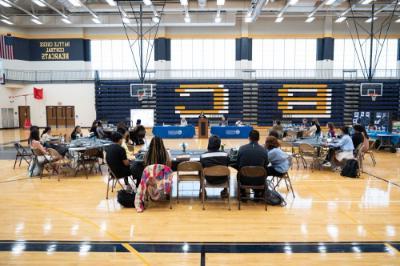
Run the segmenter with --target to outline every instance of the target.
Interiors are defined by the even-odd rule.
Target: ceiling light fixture
[[[147,6],[148,6],[152,5],[152,1],[150,0],[143,0],[143,3]]]
[[[331,5],[337,1],[335,0],[327,0],[325,3],[325,5],[329,5],[327,6]]]
[[[335,21],[335,23],[340,23],[346,20],[347,18],[343,16],[342,17],[338,17]]]
[[[82,5],[83,4],[79,1],[81,0],[68,0],[73,6],[77,7],[81,7]]]
[[[41,7],[46,7],[46,3],[45,5],[41,0],[32,0],[35,4]]]
[[[190,23],[191,21],[191,19],[189,15],[187,15],[189,14],[185,15],[184,19],[185,23]]]
[[[116,6],[116,2],[115,2],[112,0],[104,0],[111,6]]]
[[[281,17],[277,17],[275,20],[275,23],[281,23],[284,19],[284,17],[280,16]]]
[[[216,24],[217,23],[219,23],[223,20],[222,19],[221,17],[217,15],[214,20]]]
[[[61,21],[65,23],[66,24],[72,24],[72,22],[67,18],[61,18]]]
[[[251,17],[247,16],[245,18],[245,22],[247,23],[251,23],[253,20],[254,19],[250,16]]]
[[[11,7],[11,5],[9,3],[2,0],[0,0],[0,5],[4,6],[5,7]]]
[[[97,18],[93,17],[92,20],[93,22],[97,24],[101,24],[101,21]]]
[[[297,4],[298,0],[290,0],[289,2],[289,6],[290,4],[292,6]]]
[[[2,14],[0,16],[5,19],[8,20],[10,20],[10,18]]]
[[[310,23],[314,21],[315,19],[315,17],[308,17],[305,21],[306,23]]]
[[[371,23],[372,21],[372,17],[368,18],[366,21],[365,19],[365,23]],[[375,17],[373,19],[374,21],[378,19],[379,18]]]
[[[181,5],[186,6],[188,5],[188,0],[180,0]]]
[[[41,25],[42,23],[39,19],[33,18],[30,20],[36,24]]]
[[[400,23],[400,17],[394,22],[396,23]]]
[[[122,19],[122,20],[125,24],[129,24],[130,23],[130,19],[128,17],[124,16]]]
[[[364,1],[360,3],[363,5],[367,5],[371,3],[372,2],[374,1],[372,0],[364,0]]]
[[[217,0],[217,5],[220,6],[224,5],[225,4],[225,0]]]
[[[2,22],[9,25],[13,25],[14,23],[6,19],[1,19]]]
[[[158,22],[159,24],[160,20],[159,16],[153,16],[152,19],[153,22],[157,24]]]

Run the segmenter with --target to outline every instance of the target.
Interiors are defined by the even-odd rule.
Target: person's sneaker
[[[227,189],[223,189],[220,193],[221,198],[228,198],[229,195],[228,194]]]
[[[331,167],[332,166],[330,162],[327,162],[322,165],[325,167]]]

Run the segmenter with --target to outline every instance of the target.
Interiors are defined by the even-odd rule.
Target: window
[[[365,69],[369,68],[370,41],[365,39],[335,39],[334,56],[334,69]],[[396,69],[397,39],[386,39],[386,42],[382,39],[379,41],[380,45],[378,45],[378,40],[374,40],[373,45],[373,68],[378,69]]]
[[[98,70],[132,70],[136,72],[140,65],[139,46],[138,42],[135,43],[133,47],[134,57],[133,57],[128,40],[92,40],[91,42],[92,68]],[[154,48],[151,47],[153,43],[152,41],[149,46],[148,42],[144,42],[143,48],[144,68],[146,68],[146,64],[148,63],[147,69],[149,70],[154,69]]]
[[[253,39],[253,68],[256,69],[316,69],[316,39]]]
[[[235,39],[185,39],[181,40],[177,39],[175,40],[171,40],[171,68],[183,70],[186,69],[196,69],[200,70],[205,69],[235,69]]]

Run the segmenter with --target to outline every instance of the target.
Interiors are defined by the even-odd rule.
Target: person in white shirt
[[[349,128],[346,126],[341,127],[342,136],[338,142],[329,144],[330,148],[324,164],[323,165],[327,167],[331,167],[331,163],[333,160],[333,156],[335,156],[338,162],[339,161],[340,162],[345,159],[353,159],[354,157],[353,153],[354,149],[354,147],[352,139],[349,134]]]
[[[50,141],[51,139],[51,127],[45,127],[45,129],[43,131],[41,135],[40,141],[43,145],[44,144]]]
[[[180,125],[183,126],[187,126],[188,124],[187,119],[186,121],[185,117],[182,117],[181,120]]]

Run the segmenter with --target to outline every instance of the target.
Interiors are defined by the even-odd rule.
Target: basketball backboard
[[[361,83],[360,86],[360,96],[365,97],[371,97],[374,102],[376,99],[376,97],[378,97],[382,96],[383,92],[383,83]]]

